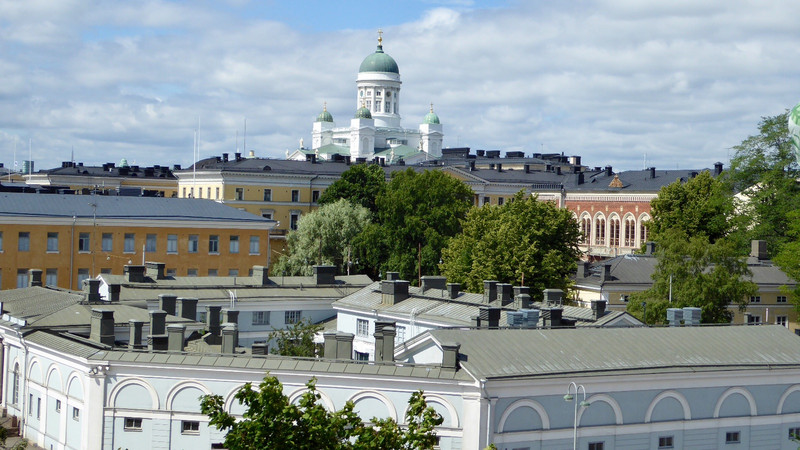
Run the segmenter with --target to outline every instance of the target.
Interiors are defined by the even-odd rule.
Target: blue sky
[[[11,167],[15,144],[21,161],[30,141],[36,168],[56,167],[75,150],[75,159],[91,165],[125,158],[141,165],[191,163],[194,131],[200,118],[201,157],[236,151],[247,118],[247,149],[262,157],[281,157],[302,139],[309,144],[312,121],[326,102],[338,125],[347,125],[355,106],[355,78],[360,61],[375,49],[377,28],[384,29],[384,49],[398,61],[403,82],[401,111],[405,128],[416,128],[432,102],[445,128],[445,146],[578,154],[587,165],[631,169],[652,165],[661,168],[703,168],[728,159],[732,147],[754,132],[761,117],[778,114],[800,101],[800,28],[800,2],[758,0],[641,2],[637,0],[582,0],[577,2],[463,1],[192,1],[29,0],[22,2],[0,0],[0,161]]]

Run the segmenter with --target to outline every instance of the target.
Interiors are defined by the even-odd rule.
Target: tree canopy
[[[273,331],[269,335],[269,340],[275,342],[279,355],[286,356],[314,357],[316,354],[316,345],[314,342],[314,335],[324,327],[318,324],[313,324],[308,317],[297,322],[289,327]]]
[[[376,199],[386,189],[386,176],[382,167],[374,164],[357,164],[352,166],[346,171],[342,173],[341,177],[330,185],[319,198],[318,204],[323,205],[333,203],[341,199],[347,200],[354,204],[365,207],[372,213],[377,213]]]
[[[210,418],[209,424],[226,432],[224,446],[231,450],[281,449],[317,450],[362,449],[432,449],[437,441],[435,427],[443,422],[441,415],[427,405],[422,391],[414,392],[410,397],[406,415],[406,427],[402,428],[392,419],[372,419],[371,425],[365,424],[354,411],[354,403],[348,402],[340,410],[330,411],[318,402],[321,396],[316,390],[314,378],[307,383],[307,390],[295,404],[290,402],[277,378],[267,375],[256,390],[248,382],[235,395],[235,399],[247,407],[240,421],[226,411],[223,397],[219,395],[206,395],[201,398],[201,412]]]
[[[439,171],[426,170],[420,174],[410,168],[404,171],[394,173],[384,192],[378,195],[376,220],[366,228],[357,240],[360,260],[374,275],[386,270],[399,272],[401,277],[416,282],[418,273],[430,275],[438,274],[438,265],[441,258],[441,252],[450,238],[461,232],[461,222],[472,205],[473,193],[466,184]]]
[[[451,281],[460,283],[469,291],[478,292],[483,288],[483,280],[491,279],[506,283],[530,285],[532,296],[541,295],[544,289],[555,288],[565,289],[569,282],[569,277],[581,255],[578,245],[581,232],[571,212],[559,208],[552,203],[538,201],[537,197],[520,192],[511,201],[501,205],[488,205],[471,209],[463,223],[463,231],[451,240],[442,253],[442,273]]]
[[[339,273],[346,273],[348,261],[352,260],[352,246],[355,238],[370,222],[370,213],[366,208],[351,203],[343,198],[302,216],[299,221],[297,230],[290,233],[287,238],[288,254],[281,256],[272,273],[279,275],[312,275],[312,266],[322,264],[336,265]]]

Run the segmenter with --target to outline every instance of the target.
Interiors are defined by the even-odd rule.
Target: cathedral
[[[432,106],[417,129],[408,129],[401,126],[401,82],[399,69],[395,60],[383,51],[382,38],[380,30],[376,52],[367,56],[360,65],[356,83],[357,90],[354,112],[348,126],[337,126],[326,105],[313,123],[311,149],[304,148],[301,140],[301,148],[287,155],[288,159],[305,160],[308,155],[314,155],[319,160],[331,160],[348,157],[353,161],[359,158],[370,160],[377,158],[383,159],[387,164],[411,163],[440,158],[442,153],[443,131],[442,125]]]

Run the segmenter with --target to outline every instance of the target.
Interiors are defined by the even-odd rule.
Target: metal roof
[[[659,328],[640,327],[631,328],[525,329],[488,330],[484,329],[444,329],[429,331],[429,335],[438,343],[460,342],[461,366],[478,378],[526,377],[597,372],[620,372],[638,370],[653,372],[668,370],[689,371],[710,368],[726,369],[800,367],[800,339],[784,327],[776,325],[757,326],[714,326]]]

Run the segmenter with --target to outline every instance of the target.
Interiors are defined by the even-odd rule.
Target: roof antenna
[[[243,145],[243,153],[246,153],[246,116],[244,119],[244,128]]]

